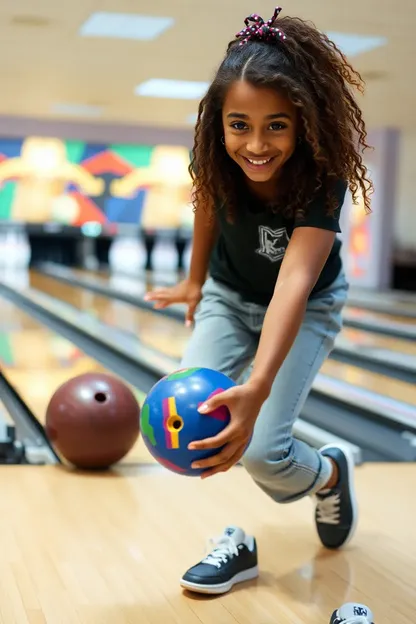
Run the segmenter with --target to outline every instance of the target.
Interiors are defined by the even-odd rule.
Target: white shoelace
[[[317,521],[323,523],[336,525],[339,524],[340,518],[340,497],[339,493],[335,493],[322,499],[318,499],[316,510],[317,514]],[[352,624],[356,624],[353,621]],[[359,621],[358,624],[362,624]]]
[[[222,563],[226,563],[228,559],[239,555],[238,547],[232,539],[228,536],[222,536],[219,538],[209,539],[209,547],[214,548],[202,562],[220,568]]]

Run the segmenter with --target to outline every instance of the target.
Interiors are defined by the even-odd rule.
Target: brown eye
[[[241,122],[235,122],[232,124],[231,125],[232,128],[238,130],[242,130],[246,128],[247,127],[245,123],[240,121]]]
[[[270,127],[275,131],[281,130],[286,128],[288,127],[284,124],[280,122],[273,122]]]

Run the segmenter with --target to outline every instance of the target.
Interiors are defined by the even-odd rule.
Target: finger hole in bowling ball
[[[183,424],[183,419],[179,416],[178,415],[174,415],[169,418],[167,423],[167,427],[169,431],[177,432],[181,430],[183,428],[184,422]]]
[[[97,392],[94,397],[96,401],[100,403],[104,403],[107,399],[107,397],[105,393],[101,392]]]

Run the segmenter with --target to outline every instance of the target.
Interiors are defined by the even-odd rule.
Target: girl
[[[190,171],[193,178],[195,216],[192,261],[188,278],[171,288],[161,288],[145,296],[159,309],[178,302],[187,303],[187,323],[196,322],[180,367],[207,367],[219,370],[237,380],[245,370],[245,382],[210,399],[199,411],[209,412],[219,405],[227,405],[232,416],[229,426],[215,438],[193,442],[191,449],[222,448],[214,457],[199,462],[207,477],[229,469],[241,459],[255,483],[277,503],[289,503],[309,495],[316,499],[315,523],[323,546],[338,549],[352,537],[357,517],[353,480],[353,461],[346,450],[334,444],[319,451],[292,437],[292,427],[301,410],[316,375],[331,350],[341,327],[341,315],[348,288],[340,257],[339,226],[340,212],[348,186],[355,201],[361,191],[366,211],[370,211],[369,192],[372,187],[360,154],[367,146],[365,124],[350,87],[362,88],[361,80],[337,47],[312,25],[298,18],[279,18],[280,7],[267,23],[254,13],[245,20],[246,26],[228,46],[227,52],[205,97],[200,104]],[[235,583],[258,575],[256,541],[239,527],[228,527],[210,555],[187,571],[181,580],[182,587],[210,594],[228,591]]]

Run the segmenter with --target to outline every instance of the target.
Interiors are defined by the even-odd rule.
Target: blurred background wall
[[[50,223],[80,235],[115,237],[118,224],[138,229],[191,232],[193,215],[190,205],[190,180],[187,169],[198,105],[229,41],[242,24],[245,16],[254,11],[266,16],[273,13],[274,5],[264,0],[221,3],[215,0],[208,4],[185,1],[178,4],[159,0],[150,7],[128,1],[99,3],[75,1],[61,6],[48,0],[32,4],[25,0],[4,0],[0,16],[0,78],[4,87],[0,101],[0,221],[25,223],[32,244]],[[283,11],[312,20],[338,44],[366,81],[366,94],[360,98],[374,151],[365,155],[376,185],[372,217],[363,217],[362,206],[352,206],[348,197],[343,216],[344,255],[351,280],[358,285],[378,289],[386,287],[416,290],[416,214],[415,209],[416,101],[411,54],[413,31],[407,12],[413,9],[408,0],[399,2],[393,14],[382,10],[376,1],[344,3],[322,0],[312,5],[304,0],[294,0]],[[0,237],[0,252],[6,240]]]

